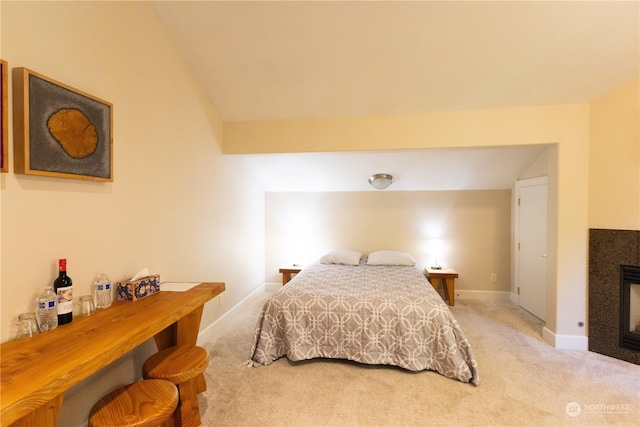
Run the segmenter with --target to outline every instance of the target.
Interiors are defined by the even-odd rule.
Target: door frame
[[[514,253],[513,257],[514,261],[514,287],[511,293],[512,296],[511,301],[520,307],[520,296],[519,292],[520,282],[520,251],[518,247],[520,240],[520,205],[519,201],[520,197],[520,189],[524,187],[542,185],[547,185],[547,193],[548,191],[548,176],[543,176],[541,177],[531,178],[527,179],[517,180],[515,184],[515,194],[513,198],[514,204],[514,240],[513,249]],[[546,292],[550,291],[547,287]]]

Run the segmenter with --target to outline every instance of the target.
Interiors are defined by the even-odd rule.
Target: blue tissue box
[[[151,275],[134,281],[121,281],[117,283],[117,300],[134,301],[160,291],[160,275]]]

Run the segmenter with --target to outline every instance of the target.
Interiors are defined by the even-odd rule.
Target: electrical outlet
[[[497,273],[492,273],[490,277],[491,284],[492,283],[496,283],[497,281]]]

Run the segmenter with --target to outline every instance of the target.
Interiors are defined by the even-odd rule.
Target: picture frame
[[[0,135],[0,173],[8,173],[8,66],[5,60],[0,59],[0,73],[1,77],[0,94],[1,101],[0,106],[0,126],[1,130]]]
[[[14,105],[14,173],[108,182],[113,182],[113,104],[28,69],[22,67],[13,69]]]

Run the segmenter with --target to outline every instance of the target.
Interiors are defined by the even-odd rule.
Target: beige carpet
[[[206,346],[212,360],[206,373],[208,390],[200,396],[203,426],[519,426],[640,426],[640,366],[590,352],[556,350],[540,339],[543,323],[525,311],[507,302],[458,301],[452,310],[472,344],[479,365],[480,385],[476,387],[446,378],[434,372],[411,373],[398,368],[369,366],[343,361],[317,360],[293,363],[283,358],[268,366],[246,368],[256,319],[264,301],[270,294],[265,292],[227,326],[216,340]]]

